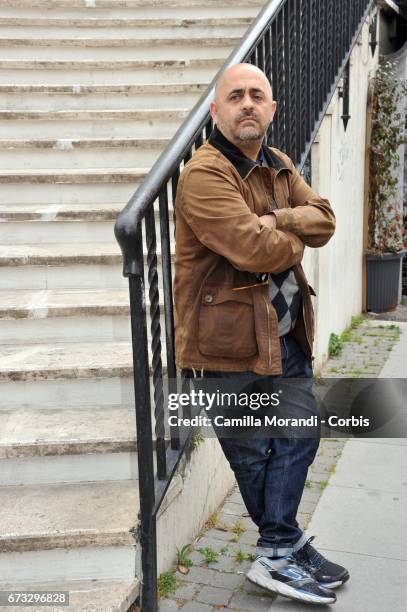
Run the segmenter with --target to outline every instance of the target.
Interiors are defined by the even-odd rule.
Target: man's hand
[[[269,214],[263,215],[259,217],[260,223],[265,226],[266,226],[271,229],[276,229],[276,219],[275,214],[271,213]]]

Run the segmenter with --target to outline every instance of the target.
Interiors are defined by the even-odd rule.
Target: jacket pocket
[[[202,291],[199,317],[198,346],[201,354],[216,357],[239,358],[254,356],[258,351],[255,332],[254,309],[250,289],[238,291],[233,291],[232,287],[219,286],[206,283]]]

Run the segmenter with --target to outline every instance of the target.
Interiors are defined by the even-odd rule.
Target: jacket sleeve
[[[285,270],[301,261],[304,249],[304,242],[291,232],[272,229],[262,226],[257,215],[251,212],[240,191],[233,175],[221,163],[217,166],[192,166],[185,169],[177,205],[198,240],[209,249],[224,257],[238,270],[252,272],[271,272],[275,273]]]
[[[291,232],[300,237],[306,246],[313,247],[320,247],[326,244],[332,236],[335,230],[335,216],[328,200],[323,198],[316,194],[304,180],[296,169],[292,161],[286,155],[284,159],[289,163],[292,173],[289,179],[290,183],[290,208],[284,208],[272,211],[276,218],[276,225],[277,229]]]

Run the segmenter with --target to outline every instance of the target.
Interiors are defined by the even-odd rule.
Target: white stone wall
[[[318,294],[314,305],[316,311],[315,368],[319,368],[327,356],[330,332],[340,333],[349,325],[352,315],[361,313],[362,299],[363,225],[366,119],[368,82],[377,65],[378,53],[372,58],[369,42],[368,22],[366,23],[352,52],[350,68],[350,119],[345,133],[342,118],[342,101],[336,90],[312,149],[312,186],[321,195],[329,199],[336,215],[337,225],[335,235],[326,246],[316,250],[307,248],[304,258],[304,267],[310,283]]]
[[[158,573],[168,570],[176,560],[176,549],[193,542],[204,525],[230,492],[235,482],[234,476],[216,438],[206,438],[192,453],[190,459],[184,456],[180,466],[159,512],[157,525],[158,557]]]

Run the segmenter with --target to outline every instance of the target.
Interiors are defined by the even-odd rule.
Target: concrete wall
[[[366,23],[351,55],[350,74],[350,120],[345,133],[342,120],[342,101],[336,91],[312,149],[312,186],[319,194],[329,199],[337,218],[337,228],[334,236],[325,247],[315,250],[307,248],[304,259],[304,267],[317,296],[314,305],[316,312],[315,366],[317,370],[326,358],[330,332],[340,333],[349,325],[352,316],[361,312],[362,300],[363,224],[365,167],[366,110],[369,74],[373,74],[377,65],[378,51],[372,59],[369,43],[368,23]]]
[[[180,466],[161,507],[158,517],[157,527],[158,555],[158,573],[168,570],[176,560],[176,549],[192,542],[209,518],[218,508],[232,488],[235,482],[234,476],[216,438],[206,438],[191,454],[183,457]]]

